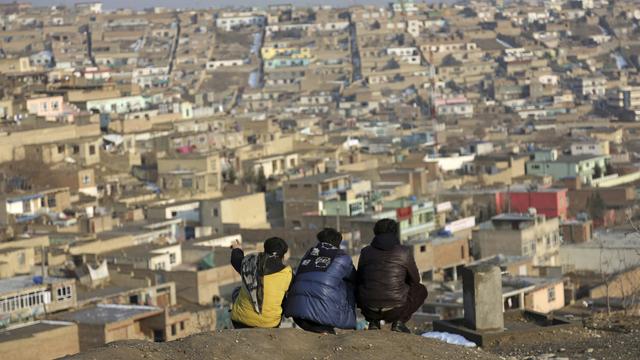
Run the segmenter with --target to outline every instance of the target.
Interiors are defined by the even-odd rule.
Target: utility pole
[[[340,207],[337,208],[336,221],[336,229],[339,233],[340,231],[341,226],[340,221]]]
[[[45,247],[43,246],[41,246],[41,273],[43,280],[45,279],[46,275],[46,267],[45,263],[46,261],[47,255],[45,251]]]

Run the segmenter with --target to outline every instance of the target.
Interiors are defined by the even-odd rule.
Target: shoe
[[[381,326],[380,321],[374,321],[376,320],[369,322],[368,330],[381,330]]]
[[[392,331],[404,333],[411,333],[411,330],[407,327],[405,323],[401,321],[397,321],[392,323],[391,330]]]

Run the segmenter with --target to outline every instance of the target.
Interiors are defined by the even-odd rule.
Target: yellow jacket
[[[262,313],[258,314],[253,307],[250,296],[244,288],[242,287],[238,296],[231,309],[231,320],[240,322],[248,326],[262,328],[272,328],[278,326],[281,320],[282,312],[282,302],[292,280],[292,268],[288,266],[278,272],[264,276],[263,281],[263,296]]]

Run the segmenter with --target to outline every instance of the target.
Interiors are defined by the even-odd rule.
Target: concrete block
[[[476,266],[463,268],[463,288],[464,316],[467,326],[471,329],[482,331],[502,331],[504,328],[504,319],[502,305],[502,287],[501,272],[499,267],[494,265],[483,264]]]

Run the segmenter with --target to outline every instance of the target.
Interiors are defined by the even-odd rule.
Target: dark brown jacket
[[[362,249],[357,268],[358,280],[358,303],[361,308],[365,306],[374,309],[387,309],[402,306],[407,302],[410,284],[420,284],[420,276],[410,248],[401,245],[397,236],[393,234],[383,234],[376,236],[370,245]]]

